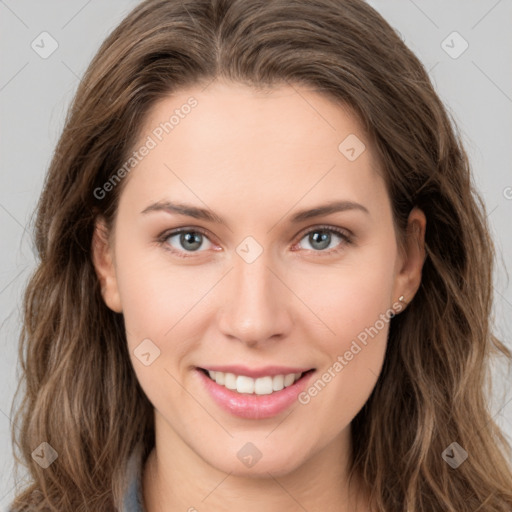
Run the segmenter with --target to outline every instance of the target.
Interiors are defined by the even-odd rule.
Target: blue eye
[[[351,238],[347,233],[339,229],[324,226],[322,227],[317,227],[305,233],[305,234],[300,240],[307,239],[313,248],[312,250],[316,252],[325,252],[329,253],[336,252],[342,249],[338,246],[351,243]],[[323,250],[329,247],[333,239],[333,233],[335,238],[341,239],[341,242],[335,245],[334,250],[326,251]]]
[[[204,239],[208,240],[208,239],[205,233],[197,228],[191,229],[182,229],[184,228],[170,232],[165,233],[157,240],[161,243],[171,247],[169,250],[179,256],[188,257],[188,255],[183,254],[183,251],[188,252],[200,252],[199,249],[203,243]],[[171,243],[166,243],[171,239],[177,237],[178,248]]]
[[[199,228],[180,228],[175,230],[162,233],[157,239],[157,242],[167,250],[181,258],[193,257],[195,253],[201,253],[200,248],[204,246],[204,241],[207,240],[211,249],[212,244],[205,231]],[[350,234],[344,230],[328,226],[319,226],[311,229],[303,234],[298,243],[307,237],[308,241],[311,245],[312,249],[305,249],[319,254],[319,255],[336,253],[341,250],[347,245],[352,243],[352,239]],[[333,235],[340,240],[334,247],[327,251],[333,240]],[[171,239],[175,239],[174,243],[170,242]]]

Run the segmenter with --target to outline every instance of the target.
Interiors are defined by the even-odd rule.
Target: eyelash
[[[326,254],[330,255],[335,254],[343,250],[344,246],[352,244],[353,242],[352,236],[350,235],[344,230],[330,226],[324,225],[319,225],[300,233],[299,238],[299,242],[306,236],[313,232],[320,231],[334,233],[340,237],[342,240],[336,249],[311,251],[317,253],[321,256]],[[208,234],[204,229],[196,227],[185,228],[187,227],[164,232],[157,236],[156,242],[166,250],[181,258],[186,258],[193,257],[197,251],[191,251],[188,253],[185,251],[178,251],[167,244],[167,240],[172,236],[174,236],[184,232],[187,233],[199,233],[205,236],[209,240]]]

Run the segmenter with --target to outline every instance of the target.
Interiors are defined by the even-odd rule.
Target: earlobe
[[[98,219],[95,224],[91,247],[91,254],[93,263],[98,279],[100,283],[102,296],[105,303],[113,312],[122,313],[122,308],[117,283],[113,254],[113,249],[109,242],[108,231],[102,218]]]
[[[426,258],[425,245],[426,217],[423,211],[415,206],[410,212],[405,240],[404,255],[400,269],[395,281],[394,298],[401,297],[405,299],[400,303],[406,307],[412,300],[421,284],[422,269]]]

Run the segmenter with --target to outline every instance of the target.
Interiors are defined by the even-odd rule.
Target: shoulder
[[[120,512],[145,512],[142,495],[142,470],[144,461],[143,456],[143,447],[140,443],[132,452],[127,463],[125,475],[125,491],[123,499],[123,507]],[[9,507],[3,510],[5,512],[19,512],[13,508]]]

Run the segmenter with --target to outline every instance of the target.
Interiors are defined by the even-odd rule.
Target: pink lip
[[[203,367],[204,369],[212,371],[219,371],[225,373],[232,373],[236,375],[242,375],[254,378],[262,377],[266,376],[285,375],[293,373],[303,373],[313,368],[283,367],[285,366],[269,366],[257,369],[253,369],[240,365],[234,365],[232,366],[213,366]]]
[[[217,404],[226,411],[236,416],[247,419],[263,419],[275,416],[287,409],[297,400],[297,396],[302,392],[315,372],[311,372],[305,375],[292,385],[269,395],[245,394],[230,390],[212,380],[201,370],[197,368],[195,371],[205,387],[205,388],[215,402]],[[287,373],[300,373],[296,372],[290,371]]]

